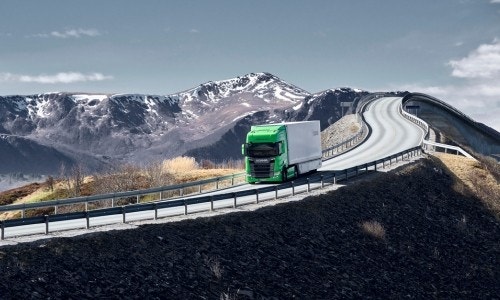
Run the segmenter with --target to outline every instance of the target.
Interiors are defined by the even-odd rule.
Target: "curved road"
[[[424,131],[419,127],[402,116],[399,111],[402,99],[401,97],[387,97],[381,98],[370,104],[367,110],[363,114],[366,121],[372,129],[371,134],[365,142],[354,149],[346,153],[324,162],[323,167],[319,170],[341,170],[377,160],[413,147],[420,145],[424,136]]]
[[[400,97],[386,97],[373,101],[364,113],[365,119],[372,129],[371,134],[366,141],[352,150],[334,158],[323,162],[323,167],[318,171],[339,170],[345,169],[380,159],[413,147],[420,145],[424,135],[423,130],[403,117],[398,110],[402,102]],[[43,233],[45,229],[45,224],[36,224],[7,228],[5,233],[7,237]],[[85,227],[85,219],[63,221],[50,223],[51,231],[57,231]],[[117,223],[121,223],[122,215],[112,215],[110,216],[96,217],[91,219],[92,226]],[[263,184],[255,185],[245,184],[240,186],[208,193],[204,195],[234,192],[268,186]],[[153,211],[127,214],[127,220],[151,219]],[[161,216],[183,214],[184,206],[167,209],[162,209]],[[210,209],[207,203],[190,205],[190,212]],[[215,208],[231,206],[232,200],[222,200],[213,203]],[[241,199],[241,204],[254,202],[254,196],[250,196],[249,199]],[[291,193],[284,190],[285,194]]]

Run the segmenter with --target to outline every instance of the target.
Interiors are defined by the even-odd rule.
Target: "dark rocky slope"
[[[172,223],[142,226],[134,230],[108,232],[71,238],[62,238],[0,248],[0,299],[50,298],[55,299],[109,298],[152,299],[273,299],[391,298],[491,299],[500,297],[500,271],[498,267],[500,255],[500,221],[492,214],[439,164],[424,159],[393,172],[357,182],[333,192],[295,202],[266,207],[253,212],[243,212]]]

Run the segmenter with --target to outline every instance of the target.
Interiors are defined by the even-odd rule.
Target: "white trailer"
[[[300,122],[296,122],[282,123],[286,128],[288,144],[288,165],[293,165],[297,166],[299,174],[303,174],[321,167],[322,161],[321,134],[319,121],[304,121]]]

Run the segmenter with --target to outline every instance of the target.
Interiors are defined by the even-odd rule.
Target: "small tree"
[[[83,164],[79,163],[74,165],[73,166],[71,170],[71,178],[73,182],[74,192],[74,196],[76,197],[80,195],[85,176],[84,173],[84,169]]]
[[[52,193],[54,190],[54,178],[52,176],[48,176],[46,180],[46,182],[45,182],[48,187],[48,188]]]

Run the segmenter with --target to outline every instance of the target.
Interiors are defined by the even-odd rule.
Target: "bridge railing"
[[[431,96],[421,93],[408,93],[402,100],[403,104],[410,101],[415,100],[425,101],[432,104],[442,108],[454,114],[470,125],[478,130],[483,133],[495,139],[500,140],[500,133],[493,129],[489,127],[483,125],[475,121],[471,118],[456,108],[449,104],[443,101]]]
[[[470,154],[461,148],[460,147],[434,142],[428,140],[429,136],[429,125],[423,120],[413,115],[408,113],[403,109],[402,110],[402,104],[399,108],[399,110],[403,116],[422,128],[424,130],[425,134],[424,138],[421,145],[424,150],[431,150],[431,149],[435,151],[439,148],[444,149],[444,152],[458,155],[462,155],[469,158],[474,158]]]

